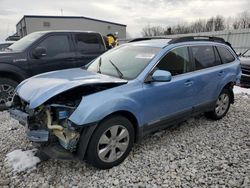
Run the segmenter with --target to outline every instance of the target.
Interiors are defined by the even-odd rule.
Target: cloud
[[[75,0],[70,1],[66,0],[45,0],[41,1],[27,0],[23,0],[21,4],[19,0],[0,0],[1,7],[0,8],[0,21],[1,25],[0,30],[0,41],[4,39],[9,35],[14,33],[16,23],[25,15],[61,15],[61,8],[65,16],[83,16],[95,18],[125,24],[127,25],[127,31],[133,36],[139,36],[143,27],[149,24],[152,25],[159,25],[164,27],[182,23],[191,22],[199,18],[205,19],[219,14],[225,17],[229,16],[233,17],[250,7],[250,0],[156,0],[136,0],[132,1],[128,0],[93,0],[89,1]]]

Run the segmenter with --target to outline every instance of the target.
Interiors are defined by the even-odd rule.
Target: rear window
[[[220,47],[218,46],[217,48],[220,55],[221,59],[223,63],[229,63],[234,61],[235,59],[234,57],[229,50],[224,47]]]
[[[215,66],[220,64],[220,60],[219,62],[218,59],[215,53],[213,46],[193,46],[191,47],[193,55],[193,56],[195,63],[196,70],[198,70],[210,67]]]
[[[92,33],[80,33],[75,35],[76,37],[76,44],[79,52],[83,54],[86,54],[97,53],[105,51],[105,48],[102,40],[100,36],[96,34]]]

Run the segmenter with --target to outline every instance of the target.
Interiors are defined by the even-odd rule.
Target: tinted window
[[[191,47],[193,55],[193,56],[195,63],[196,70],[197,70],[214,66],[220,64],[218,57],[216,59],[214,48],[211,46],[194,46],[192,47]]]
[[[223,63],[229,63],[234,61],[235,59],[233,55],[228,51],[229,50],[223,47],[217,47],[218,50]]]
[[[191,64],[189,60],[188,48],[186,47],[182,47],[173,50],[168,53],[167,54],[159,63],[157,66],[158,69],[163,70],[169,71],[172,75],[176,75],[188,72],[191,70]]]
[[[78,50],[79,51],[84,54],[89,53],[103,52],[105,49],[102,41],[101,40],[100,36],[95,34],[89,33],[86,33],[82,34],[76,34],[76,43]]]
[[[40,43],[37,47],[42,47],[46,49],[47,51],[47,55],[44,57],[60,57],[66,55],[64,54],[70,51],[70,50],[68,38],[66,35],[56,35],[58,36],[53,35],[55,36],[50,36],[48,37]]]

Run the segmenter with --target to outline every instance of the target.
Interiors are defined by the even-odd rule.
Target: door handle
[[[194,82],[192,80],[188,80],[183,84],[187,87],[188,87],[192,85],[193,85]]]
[[[220,71],[218,74],[218,76],[222,76],[225,72],[226,71]]]

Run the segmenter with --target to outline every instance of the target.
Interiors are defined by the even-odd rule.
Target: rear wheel
[[[215,107],[214,110],[206,113],[206,116],[211,119],[218,120],[225,116],[228,111],[230,107],[231,100],[230,97],[231,97],[230,95],[230,91],[227,89],[223,89],[218,98],[216,101]]]
[[[134,130],[133,126],[129,120],[122,116],[115,116],[103,121],[98,127],[93,134],[87,149],[87,161],[97,168],[103,169],[107,169],[117,165],[121,163],[127,156],[131,150],[134,142]]]
[[[0,110],[5,110],[7,109],[7,105],[5,105],[9,102],[11,102],[15,91],[15,89],[18,84],[17,82],[11,79],[5,78],[0,78]]]

